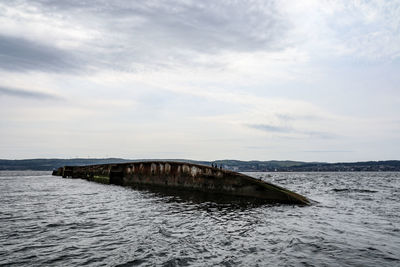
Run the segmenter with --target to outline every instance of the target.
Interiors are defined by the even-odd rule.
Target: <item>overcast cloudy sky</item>
[[[226,159],[259,160],[282,159],[313,161],[354,161],[400,159],[400,1],[322,1],[223,1],[172,0],[164,1],[134,1],[30,0],[24,1],[0,0],[0,158],[14,159],[44,157],[186,158],[203,160]]]

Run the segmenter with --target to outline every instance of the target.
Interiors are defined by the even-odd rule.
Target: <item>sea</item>
[[[400,172],[324,172],[304,173],[253,172],[246,174],[284,187],[313,199],[311,206],[233,202],[220,202],[209,199],[193,198],[179,194],[175,195],[112,185],[106,185],[79,179],[65,179],[53,176],[49,172],[27,171],[0,171],[0,266],[400,266]]]

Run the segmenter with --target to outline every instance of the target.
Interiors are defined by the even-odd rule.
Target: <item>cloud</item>
[[[332,139],[338,136],[335,134],[325,132],[313,131],[309,131],[299,130],[291,127],[281,126],[277,126],[265,124],[246,124],[244,125],[250,128],[263,131],[269,133],[293,134],[295,138],[299,136],[302,137],[322,139]]]
[[[61,98],[57,96],[52,94],[34,91],[27,90],[23,89],[9,88],[0,86],[0,95],[12,96],[16,97],[25,98],[39,99],[44,100],[56,100]]]
[[[287,26],[278,11],[275,1],[253,1],[247,2],[217,1],[183,1],[179,0],[157,1],[99,1],[95,3],[78,1],[36,1],[45,10],[52,10],[56,9],[62,14],[67,8],[68,12],[77,11],[83,12],[90,16],[100,16],[104,22],[109,23],[108,29],[118,30],[123,34],[138,42],[132,47],[138,47],[143,40],[150,41],[156,46],[169,43],[174,46],[167,47],[172,50],[177,47],[211,52],[216,50],[227,49],[242,51],[271,48],[282,42],[283,32]]]
[[[336,1],[325,0],[319,1],[282,1],[281,8],[285,10],[288,18],[295,27],[291,37],[297,46],[302,46],[314,57],[319,57],[332,59],[333,57],[345,59],[353,58],[372,61],[389,60],[394,60],[400,56],[400,49],[399,45],[400,39],[399,29],[400,23],[398,19],[400,12],[398,1],[383,1],[379,0],[363,1],[336,0]]]
[[[326,119],[321,116],[308,114],[309,115],[297,115],[281,113],[278,113],[274,115],[282,121],[294,121],[298,120],[313,121],[322,120]]]
[[[10,12],[3,12],[0,27],[0,33],[20,37],[51,46],[66,49],[61,51],[50,49],[50,54],[44,54],[50,62],[41,69],[54,64],[53,58],[58,54],[62,55],[66,52],[85,56],[89,65],[95,69],[110,69],[127,72],[138,72],[163,68],[168,69],[180,66],[197,66],[205,68],[224,66],[225,62],[216,62],[211,58],[215,55],[226,52],[280,51],[289,46],[287,39],[287,31],[290,26],[280,13],[277,7],[276,1],[262,1],[256,0],[248,2],[216,1],[181,1],[177,0],[161,1],[98,1],[94,2],[72,1],[39,1],[23,1],[2,6]],[[70,61],[65,62],[68,57],[62,57],[60,62],[68,66]],[[20,60],[18,66],[29,67]],[[37,48],[41,54],[49,50]],[[54,41],[47,39],[49,35],[54,35]],[[32,57],[32,53],[28,53],[28,60]],[[58,71],[66,66],[59,66]],[[79,32],[87,34],[82,36]],[[44,28],[48,31],[40,30]]]
[[[22,38],[18,38],[0,35],[0,68],[9,71],[18,71],[20,72],[36,70],[50,72],[66,72],[81,68],[76,58],[72,54],[65,51],[36,42],[30,41]]]
[[[291,128],[287,127],[282,127],[269,125],[263,124],[248,124],[247,127],[255,129],[260,130],[267,132],[272,132],[285,133],[289,133],[295,131]]]
[[[333,150],[341,148],[357,151],[352,154],[331,154],[331,159],[336,156],[356,157],[375,147],[374,155],[383,155],[383,146],[397,155],[391,140],[397,140],[398,125],[382,122],[384,118],[395,119],[399,113],[397,61],[389,61],[399,55],[399,4],[386,5],[391,1],[313,1],[290,1],[260,0],[238,1],[153,0],[145,1],[18,0],[14,1],[0,1],[0,106],[4,115],[1,122],[15,128],[4,132],[28,141],[13,149],[22,151],[36,139],[28,135],[26,120],[37,130],[36,140],[42,140],[41,132],[53,133],[52,142],[46,137],[47,150],[62,143],[84,153],[103,149],[109,153],[118,153],[123,146],[128,156],[155,155],[161,151],[176,151],[177,147],[189,157],[223,157],[274,158],[297,157],[320,158],[323,154],[299,153],[304,150]],[[66,98],[68,103],[50,103],[58,94]],[[22,99],[49,99],[49,105],[41,105],[41,101],[29,101],[29,106]],[[66,128],[54,133],[54,123],[60,123]],[[107,125],[107,133],[95,123],[100,120]],[[95,132],[103,133],[95,142],[93,136]],[[374,64],[364,64],[367,57]],[[67,140],[81,140],[71,145]],[[148,154],[131,154],[144,150]],[[2,138],[5,144],[10,143],[10,139]],[[270,149],[254,149],[273,145]],[[59,132],[66,132],[62,139]]]
[[[303,133],[311,138],[326,139],[334,139],[340,136],[340,135],[328,132],[310,131],[305,131],[301,133]]]
[[[243,66],[240,73],[253,73],[269,67],[271,72],[279,59],[268,59],[275,64],[265,65],[267,59],[258,57],[257,53],[284,51],[296,51],[289,54],[291,62],[297,62],[299,54],[303,57],[330,56],[333,50],[337,54],[347,55],[358,54],[363,57],[384,56],[397,57],[399,54],[398,43],[399,39],[396,4],[391,3],[380,4],[376,1],[346,4],[342,1],[295,3],[283,1],[264,1],[260,0],[244,1],[183,1],[179,0],[157,1],[112,1],[100,0],[95,2],[74,0],[68,1],[35,0],[37,1],[22,1],[0,4],[0,34],[13,37],[17,40],[2,40],[1,67],[18,71],[35,70],[55,72],[68,71],[87,67],[94,70],[107,69],[134,73],[182,67],[195,67],[224,69],[228,66]],[[256,55],[250,64],[246,64],[246,53]],[[284,78],[288,78],[291,72],[283,68]]]

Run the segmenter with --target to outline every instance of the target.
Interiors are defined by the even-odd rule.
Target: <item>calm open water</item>
[[[51,176],[49,172],[27,172],[0,172],[0,265],[29,266],[132,266],[136,265],[151,266],[213,266],[400,266],[400,173],[247,173],[257,178],[261,178],[305,195],[319,203],[305,207],[287,205],[258,205],[218,204],[211,202],[202,202],[118,186],[97,184],[80,179],[66,179]]]

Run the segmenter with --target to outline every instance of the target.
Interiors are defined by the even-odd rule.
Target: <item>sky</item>
[[[400,1],[370,0],[261,1],[191,0],[140,1],[22,0],[0,0],[0,159],[97,157],[120,157],[132,159],[184,159],[207,160],[228,159],[251,160],[291,160],[339,162],[400,159]]]

